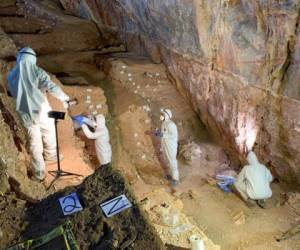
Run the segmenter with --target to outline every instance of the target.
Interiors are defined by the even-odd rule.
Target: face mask
[[[161,121],[164,121],[165,119],[163,115],[161,115],[160,118]]]

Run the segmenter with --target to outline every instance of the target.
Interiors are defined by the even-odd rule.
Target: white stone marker
[[[62,209],[64,215],[69,215],[82,210],[83,209],[81,205],[77,195],[76,192],[74,192],[67,196],[60,198],[59,199],[60,205]]]

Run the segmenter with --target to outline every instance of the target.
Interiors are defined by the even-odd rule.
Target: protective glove
[[[81,126],[85,124],[85,117],[80,115],[77,116],[75,116],[71,118],[75,121]]]
[[[156,129],[156,131],[154,133],[155,136],[162,138],[163,136],[163,135],[160,129]]]

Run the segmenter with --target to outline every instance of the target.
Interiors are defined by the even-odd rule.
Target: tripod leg
[[[47,191],[52,187],[54,183],[59,177],[59,176],[57,173],[54,178],[46,189]]]
[[[66,171],[61,170],[60,172],[60,176],[69,176],[73,175],[74,176],[82,177],[84,176],[79,174],[73,173]]]

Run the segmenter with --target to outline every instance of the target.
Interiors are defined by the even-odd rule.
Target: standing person
[[[37,58],[35,53],[30,47],[25,47],[20,50],[17,56],[17,60],[16,65],[8,75],[8,87],[11,94],[16,100],[16,111],[20,114],[22,122],[27,129],[30,143],[30,149],[32,157],[33,178],[39,181],[43,181],[45,177],[45,159],[47,163],[52,163],[56,162],[56,144],[54,119],[48,117],[48,112],[52,110],[49,104],[46,96],[46,92],[49,92],[50,94],[63,102],[65,108],[68,106],[69,96],[64,93],[59,86],[52,82],[49,75],[42,69],[36,65]]]
[[[172,114],[171,110],[167,109],[162,109],[160,119],[162,122],[160,134],[161,139],[161,143],[163,154],[167,161],[170,169],[172,180],[172,186],[175,187],[179,182],[179,175],[177,158],[178,142],[178,132],[176,124],[171,120],[172,116]]]
[[[264,207],[264,203],[266,199],[270,198],[272,195],[272,191],[270,187],[270,183],[272,182],[273,178],[270,172],[264,165],[260,164],[254,152],[250,151],[247,158],[249,165],[244,166],[238,176],[234,186],[239,193],[245,201],[249,206],[254,200],[260,207]]]
[[[101,166],[109,164],[111,161],[112,155],[112,151],[110,143],[110,139],[109,132],[105,124],[105,117],[101,114],[100,114],[96,116],[96,119],[95,132],[92,132],[87,125],[83,123],[82,125],[82,129],[86,137],[90,139],[94,139],[95,141],[95,145],[97,157],[99,162],[100,162]]]

